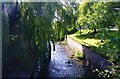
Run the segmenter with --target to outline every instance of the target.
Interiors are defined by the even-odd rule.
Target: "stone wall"
[[[88,49],[84,46],[82,46],[83,54],[85,57],[86,61],[88,61],[90,66],[91,66],[92,69],[96,69],[96,68],[101,70],[105,70],[107,67],[108,66],[112,65],[110,64],[112,63],[109,63],[106,59],[92,51]]]
[[[83,53],[83,55],[85,59],[88,63],[89,67],[90,65],[92,69],[94,69],[105,70],[107,67],[108,66],[112,65],[110,64],[112,63],[109,63],[106,59],[101,56],[90,50],[84,46],[83,46],[80,44],[76,42],[70,38],[67,38],[67,43],[70,47],[75,49],[76,50],[81,51],[79,52]]]

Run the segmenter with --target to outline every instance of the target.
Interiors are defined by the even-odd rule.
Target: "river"
[[[79,76],[79,79],[92,79],[90,78],[94,79],[98,79],[96,75],[92,72],[90,67],[86,66],[84,66],[81,62],[81,64],[76,62],[74,59],[70,59],[67,54],[63,46],[62,47],[60,43],[57,43],[55,46],[55,51],[52,51],[51,56],[51,60],[46,73],[45,72],[44,76],[50,78],[64,77],[68,78],[66,77],[74,78],[72,77],[76,77],[78,78]]]

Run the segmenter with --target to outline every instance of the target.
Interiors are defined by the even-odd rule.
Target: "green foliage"
[[[35,3],[30,2],[28,3],[19,3],[18,6],[19,10],[21,13],[19,20],[15,26],[15,30],[19,30],[17,29],[20,28],[21,34],[18,35],[16,31],[13,35],[9,35],[9,29],[8,16],[6,12],[2,11],[2,15],[3,37],[3,44],[4,42],[3,48],[4,50],[8,49],[4,47],[10,46],[9,47],[9,51],[14,55],[12,56],[7,54],[8,58],[8,59],[5,59],[5,61],[9,60],[9,56],[11,62],[13,57],[14,58],[18,59],[21,63],[22,60],[22,67],[29,69],[27,70],[31,69],[34,61],[40,59],[41,64],[46,59],[45,56],[45,52],[51,51],[47,49],[47,45],[50,40],[54,40],[59,41],[63,40],[66,35],[67,38],[67,34],[73,33],[76,32],[76,27],[82,26],[92,30],[96,30],[97,28],[98,33],[91,33],[95,31],[82,31],[81,36],[79,36],[78,31],[74,39],[78,38],[77,39],[77,41],[95,50],[101,54],[99,55],[103,55],[109,57],[109,61],[113,63],[115,62],[118,65],[120,65],[120,54],[119,56],[120,48],[119,49],[120,42],[119,44],[120,38],[120,19],[119,12],[112,9],[120,6],[119,1],[118,3],[110,2],[107,3],[103,2],[93,2],[95,3],[85,2],[83,3],[78,6],[74,3],[70,2],[70,4],[63,5],[62,3],[51,3],[33,2]],[[108,30],[114,25],[118,25],[119,30],[112,33]],[[78,58],[83,56],[78,52],[74,55]],[[56,18],[55,14],[56,10],[58,12],[58,16]],[[53,19],[59,19],[57,20],[53,21],[55,20]],[[20,51],[20,50],[24,50],[25,51]],[[9,5],[9,3],[6,4]]]
[[[54,35],[56,36],[54,36],[56,40],[56,41],[60,41],[64,38],[65,34],[65,30],[63,26],[60,21],[56,21],[54,24]]]
[[[58,8],[56,9],[60,18],[62,19],[58,20],[56,20],[60,22],[60,25],[58,25],[59,31],[61,29],[62,30],[60,36],[64,37],[68,34],[76,32],[76,17],[77,17],[75,13],[74,11],[73,13],[73,9],[75,11],[74,9],[76,8],[72,6],[76,6],[76,4],[71,2],[69,3],[71,4],[67,4],[65,5],[61,3],[58,4]],[[56,21],[55,24],[56,26]]]
[[[119,66],[109,66],[108,69],[104,70],[101,70],[101,71],[97,69],[96,69],[93,71],[99,74],[97,75],[101,78],[108,79],[119,79],[120,78],[120,74],[119,76],[120,72],[119,68],[120,68]]]
[[[115,69],[114,75],[110,75],[109,73],[105,73],[104,71],[100,71],[99,74],[100,77],[106,77],[104,78],[113,77],[119,77],[118,75],[119,71],[118,68],[116,68],[115,67],[120,65],[120,60],[119,47],[119,43],[120,45],[119,40],[118,31],[109,30],[103,29],[101,29],[102,33],[100,31],[99,34],[90,34],[92,33],[92,31],[90,32],[91,31],[87,32],[86,30],[82,30],[81,36],[80,34],[79,36],[79,32],[77,32],[74,34],[69,35],[69,37],[73,39],[81,44],[86,46],[93,51],[94,51],[100,55],[108,59],[108,61],[112,63],[113,64],[115,64],[111,67],[114,68],[115,68]],[[101,39],[102,37],[100,36],[103,36],[104,40],[105,41],[101,41]],[[108,70],[112,70],[110,69],[108,68]],[[99,35],[102,34],[104,35]]]
[[[113,39],[111,39],[111,40],[100,46],[101,49],[106,50],[102,52],[104,54],[109,57],[109,61],[111,61],[111,62],[117,62],[117,63],[120,63],[119,61],[120,59],[119,59],[119,53],[118,53],[118,40],[116,38],[115,39],[113,38]],[[105,51],[106,51],[106,52]]]
[[[88,28],[93,30],[97,29],[98,33],[97,35],[95,32],[95,36],[89,36],[91,37],[84,36],[87,37],[85,40],[91,38],[89,37],[94,38],[96,38],[102,41],[99,41],[99,44],[95,43],[97,44],[97,48],[96,48],[91,44],[90,44],[85,45],[87,44],[84,45],[91,47],[89,48],[95,51],[101,53],[99,54],[106,57],[110,60],[109,61],[117,65],[120,65],[120,56],[119,52],[120,52],[119,48],[120,42],[119,44],[120,38],[119,36],[120,32],[119,33],[120,29],[119,26],[120,19],[117,18],[120,18],[119,13],[120,13],[119,11],[115,11],[114,8],[116,8],[120,7],[120,2],[96,2],[92,3],[88,2],[84,2],[80,5],[79,6],[79,16],[77,21],[78,21],[79,26],[90,26],[86,28]],[[113,28],[111,27],[115,25],[117,25],[119,30],[117,31],[110,32],[110,28]],[[80,40],[82,36],[83,36],[82,34],[81,37],[79,37]],[[102,76],[105,76],[105,73],[103,73],[104,75]],[[89,42],[85,41],[88,43],[91,43]],[[95,49],[99,48],[98,49],[98,50]],[[96,37],[98,36],[99,38]],[[100,74],[102,73],[101,71]]]
[[[83,3],[79,5],[78,12],[79,13],[78,16],[77,20],[78,24],[78,26],[83,26],[84,24],[84,27],[87,23],[87,19],[86,14],[87,14],[89,9],[90,9],[90,5],[92,5],[92,3],[84,2]]]
[[[40,3],[34,2],[36,3],[21,3],[20,6],[20,11],[22,12],[22,16],[20,22],[22,30],[24,41],[27,41],[29,46],[29,49],[33,48],[31,49],[36,52],[37,56],[36,59],[39,59],[40,57],[40,61],[41,63],[44,62],[45,58],[45,54],[47,46],[47,42],[54,39],[55,38],[53,38],[50,36],[54,34],[51,34],[53,30],[52,25],[52,21],[54,12],[52,8],[52,5],[54,5],[54,3]],[[43,7],[44,9],[41,8]],[[41,13],[38,12],[40,11]],[[35,53],[34,54],[35,56]]]
[[[63,45],[67,45],[67,43],[64,39],[64,41],[61,41],[62,46]]]
[[[8,54],[8,49],[10,42],[9,28],[9,22],[8,15],[5,11],[5,9],[3,9],[2,14],[2,60],[4,60],[4,62],[2,62],[2,68],[5,69],[5,65],[8,64],[9,59],[9,55],[6,56],[7,52]]]
[[[6,47],[8,46],[9,43],[9,37],[11,37],[9,36],[9,19],[8,19],[8,14],[5,12],[5,10],[2,11],[2,25],[3,27],[2,27],[2,35],[3,37],[2,37],[2,40],[4,44],[5,45],[7,44],[7,46],[5,46]],[[4,47],[4,46],[3,47]]]
[[[97,69],[93,72],[97,72],[99,77],[102,78],[108,79],[113,77],[114,69],[113,71],[107,70],[100,71]]]
[[[113,9],[112,11],[113,7],[114,4],[113,4],[109,2],[108,3],[102,2],[97,2],[93,3],[87,2],[85,2],[81,4],[79,9],[79,13],[80,15],[78,19],[78,22],[79,26],[90,26],[87,28],[94,29],[98,29],[99,30],[101,28],[109,28],[115,24],[115,20],[117,16],[115,13],[116,13]]]
[[[76,57],[74,58],[81,59],[83,58],[83,56],[82,52],[78,51],[76,51],[74,56]]]
[[[14,32],[14,35],[10,35],[9,30],[9,26],[7,12],[5,12],[3,11],[2,19],[3,21],[2,25],[3,27],[3,42],[5,46],[3,47],[8,47],[8,50],[7,48],[3,48],[4,51],[7,51],[5,52],[3,52],[3,57],[6,58],[2,60],[6,62],[2,64],[5,66],[4,67],[4,69],[9,67],[8,66],[16,65],[15,68],[17,68],[17,66],[21,68],[21,70],[32,70],[36,61],[40,59],[41,67],[43,66],[44,62],[48,62],[46,60],[46,51],[49,55],[51,53],[50,46],[48,46],[48,44],[50,40],[54,40],[54,37],[51,36],[54,35],[52,24],[52,21],[54,17],[54,14],[55,8],[52,7],[54,7],[56,3],[45,3],[33,2],[35,3],[30,2],[28,3],[18,3],[18,7],[21,14],[17,14],[20,15],[22,15],[18,18],[19,20],[20,21],[16,22],[15,27],[18,27],[11,31],[17,30],[18,31]],[[12,37],[10,39],[9,35],[10,36]],[[20,34],[17,33],[20,32]],[[8,46],[9,44],[9,48]],[[50,55],[49,56],[50,58]]]

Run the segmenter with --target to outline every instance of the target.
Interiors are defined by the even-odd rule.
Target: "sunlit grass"
[[[107,39],[103,41],[105,42],[101,42],[101,40],[98,34],[91,34],[94,32],[91,30],[81,30],[81,34],[80,35],[80,31],[77,31],[76,33],[68,35],[68,37],[72,38],[72,39],[81,44],[86,46],[91,50],[105,57],[107,56],[101,53],[104,51],[98,47],[103,44],[107,41],[109,40]]]
[[[66,45],[68,43],[65,41],[66,40],[62,41],[61,42],[62,45]]]
[[[83,59],[83,53],[79,51],[75,51],[74,57],[78,59]]]
[[[88,39],[90,38],[84,39],[80,39],[74,36],[71,35],[67,36],[78,42],[81,44],[89,46],[90,45],[97,47],[99,46],[100,40],[98,39]]]
[[[93,33],[93,31],[91,30],[81,30],[81,34],[80,35],[80,31],[77,31],[76,33],[68,35],[68,37],[72,38],[72,39],[81,44],[84,45],[91,50],[101,55],[106,58],[109,58],[107,54],[110,52],[108,52],[109,50],[108,49],[110,48],[101,48],[102,45],[107,45],[105,44],[109,43],[110,40],[114,38],[116,38],[117,34],[117,31],[110,31],[112,30],[108,31],[107,31],[104,41],[102,41],[100,35],[99,34],[101,33]]]
[[[79,43],[87,46],[91,45],[97,47],[99,47],[100,44],[102,44],[100,39],[92,38],[87,38],[87,34],[86,36],[85,34],[89,33],[93,32],[92,31],[84,30],[82,30],[80,36],[80,34],[78,30],[76,33],[69,35],[67,36],[73,39],[74,40]],[[82,34],[83,35],[84,33],[84,36],[81,36]]]

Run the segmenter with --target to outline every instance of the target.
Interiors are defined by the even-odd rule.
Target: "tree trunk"
[[[80,30],[80,36],[81,34],[81,28]]]
[[[79,27],[80,29],[80,36],[81,34],[81,26]]]
[[[97,33],[97,31],[98,30],[94,29],[93,33]]]
[[[67,41],[67,34],[66,36],[66,43]]]

